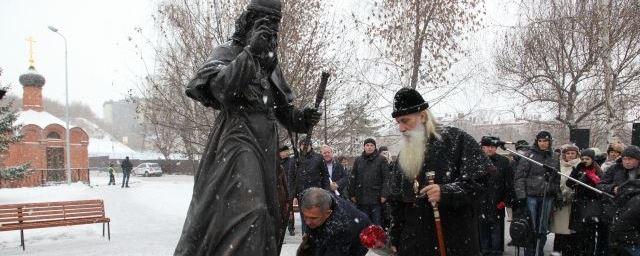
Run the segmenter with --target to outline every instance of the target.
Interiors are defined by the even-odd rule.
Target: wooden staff
[[[440,250],[440,256],[446,256],[445,238],[444,237],[442,228],[441,224],[440,215],[437,203],[433,202],[431,203],[434,215],[436,231],[438,242],[439,252]],[[435,172],[431,171],[427,172],[428,184],[430,185],[434,185],[435,183]]]

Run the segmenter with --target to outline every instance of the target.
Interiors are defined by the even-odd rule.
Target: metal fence
[[[61,184],[65,184],[67,181],[67,174],[65,169],[31,169],[22,179],[4,179],[0,178],[0,188],[36,187],[41,186],[48,186]],[[90,177],[88,168],[71,168],[71,183],[80,182],[90,185]]]

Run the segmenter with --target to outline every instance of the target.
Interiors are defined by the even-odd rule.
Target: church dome
[[[43,87],[45,83],[45,79],[42,75],[37,72],[33,66],[30,66],[28,71],[20,76],[19,78],[19,82],[24,86],[30,86]]]

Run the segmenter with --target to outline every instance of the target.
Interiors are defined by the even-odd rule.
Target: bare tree
[[[640,100],[640,88],[639,84],[640,78],[640,68],[638,64],[640,60],[640,2],[631,0],[597,0],[598,11],[601,57],[602,64],[600,69],[603,83],[603,95],[605,103],[606,115],[603,119],[605,123],[604,130],[607,135],[607,140],[611,141],[615,137],[622,131],[625,125],[631,121],[627,117],[631,107],[636,106]]]
[[[180,140],[176,143],[162,142],[153,142],[158,145],[173,146],[172,152],[182,153],[193,161],[197,161],[203,149],[209,132],[215,121],[217,113],[188,98],[184,93],[185,86],[202,63],[206,60],[211,49],[226,42],[233,32],[235,20],[246,5],[246,0],[225,1],[215,0],[195,0],[193,1],[167,1],[160,3],[154,18],[159,34],[159,39],[146,39],[143,43],[153,46],[154,63],[147,63],[149,75],[145,77],[144,86],[140,89],[145,97],[145,103],[141,110],[150,131],[157,131]],[[326,4],[319,0],[284,0],[283,5],[283,15],[279,35],[279,60],[285,77],[296,93],[295,104],[300,106],[312,104],[322,70],[331,70],[334,74],[329,85],[327,96],[329,109],[335,109],[332,105],[340,102],[340,82],[344,76],[341,72],[346,64],[342,55],[347,49],[335,52],[339,31],[331,29],[339,26],[340,21],[327,21],[321,17],[327,15]],[[163,140],[167,137],[153,135],[151,140]],[[142,30],[138,35],[143,36]],[[285,134],[280,137],[284,140]]]
[[[168,126],[168,124],[172,124],[172,120],[169,119],[173,117],[172,112],[147,111],[145,117],[145,128],[149,130],[150,138],[154,148],[160,151],[165,160],[170,160],[171,154],[175,153],[176,148],[178,148],[179,138],[174,127]],[[139,107],[144,110],[144,102]]]
[[[460,42],[466,39],[466,32],[475,30],[480,24],[480,16],[484,11],[484,0],[455,1],[439,0],[426,1],[418,0],[374,0],[374,9],[364,22],[368,25],[367,33],[373,38],[370,42],[374,48],[379,50],[382,56],[378,61],[385,66],[385,71],[397,70],[399,74],[395,79],[400,85],[415,88],[429,84],[440,84],[446,81],[445,73],[457,59],[456,54],[461,51]]]
[[[593,70],[599,59],[597,21],[594,17],[597,12],[594,5],[583,1],[554,1],[531,1],[531,5],[527,7],[528,12],[523,16],[525,24],[506,33],[503,41],[499,43],[494,54],[498,80],[496,89],[511,95],[516,95],[524,99],[524,108],[538,108],[540,112],[553,113],[554,120],[561,123],[568,129],[575,129],[586,118],[604,105],[604,101],[598,95],[599,91],[593,87],[598,82]]]
[[[602,146],[615,137],[624,136],[627,132],[626,126],[630,123],[638,120],[638,104],[640,94],[638,58],[640,51],[640,9],[637,1],[613,1],[601,0],[579,1],[543,1],[532,0],[523,2],[522,25],[511,29],[494,52],[499,81],[496,85],[496,91],[506,90],[507,94],[520,96],[525,101],[524,112],[538,107],[538,113],[553,113],[553,121],[534,120],[524,117],[528,121],[550,125],[558,121],[569,129],[581,127],[591,129],[592,146]]]

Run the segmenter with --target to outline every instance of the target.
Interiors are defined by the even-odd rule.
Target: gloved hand
[[[558,171],[556,170],[552,167],[547,165],[543,165],[543,167],[546,173],[551,174],[557,174]]]
[[[309,127],[314,126],[319,122],[322,115],[317,109],[313,108],[307,108],[303,109],[303,115],[305,124]]]
[[[585,176],[586,176],[589,183],[593,185],[595,185],[599,184],[601,179],[600,178],[595,172],[596,171],[588,171]]]

